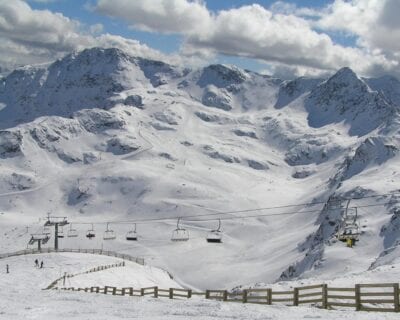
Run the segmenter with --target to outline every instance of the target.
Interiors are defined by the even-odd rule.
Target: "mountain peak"
[[[197,84],[202,87],[211,84],[215,85],[217,87],[225,87],[231,85],[237,85],[243,83],[248,77],[245,72],[237,67],[221,64],[214,64],[208,66],[204,68],[201,76]]]
[[[321,127],[328,124],[343,122],[350,127],[349,134],[361,136],[367,134],[381,125],[387,122],[393,112],[392,106],[386,102],[382,95],[375,91],[371,90],[367,83],[356,75],[351,69],[346,67],[341,69],[334,75],[326,81],[323,82],[312,90],[306,101],[306,108],[309,112],[308,118],[310,126],[315,127]]]
[[[348,67],[344,67],[344,68],[339,69],[333,76],[328,79],[328,82],[333,82],[338,83],[349,84],[355,82],[362,81],[352,69]]]

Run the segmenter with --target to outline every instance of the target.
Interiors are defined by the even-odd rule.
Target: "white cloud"
[[[52,61],[72,51],[98,46],[107,47],[118,47],[132,54],[167,61],[178,61],[176,56],[171,57],[163,54],[156,50],[152,49],[138,41],[124,38],[119,36],[104,34],[97,36],[93,35],[102,31],[102,24],[89,26],[87,32],[79,22],[68,18],[59,13],[54,13],[47,10],[34,10],[25,2],[18,0],[9,1],[7,0],[0,0],[0,66],[12,68],[19,65],[40,63]]]
[[[373,54],[358,48],[346,47],[336,44],[332,40],[327,34],[319,33],[312,29],[310,21],[292,14],[276,14],[258,5],[251,5],[219,12],[215,17],[212,26],[205,32],[187,36],[185,45],[191,47],[205,48],[229,55],[245,56],[262,60],[267,62],[278,63],[296,67],[300,70],[311,69],[320,69],[321,71],[334,70],[344,66],[351,66],[357,71],[363,74],[379,65],[388,68],[395,66],[396,62],[387,59],[379,53]]]
[[[134,1],[128,0],[99,0],[95,8],[96,11],[106,15],[123,19],[129,23],[133,27],[141,30],[165,33],[190,33],[197,32],[202,29],[207,27],[210,21],[211,17],[209,12],[202,1],[170,0]]]
[[[396,17],[400,9],[400,0],[336,0],[319,12],[312,8],[303,8],[280,1],[276,2],[269,10],[257,4],[215,12],[209,11],[202,0],[154,0],[150,1],[128,0],[99,0],[91,7],[94,12],[99,12],[118,19],[123,19],[132,27],[153,32],[181,34],[184,40],[179,53],[166,55],[137,41],[110,34],[102,34],[104,27],[100,24],[86,26],[77,21],[47,10],[33,10],[28,3],[20,0],[0,0],[0,65],[10,66],[20,64],[44,62],[53,60],[72,51],[95,46],[118,47],[133,54],[174,63],[204,64],[206,60],[211,61],[218,54],[253,58],[271,64],[271,69],[283,73],[316,75],[335,70],[344,66],[349,66],[362,75],[377,75],[385,73],[400,75],[400,20]],[[357,37],[357,46],[344,46],[334,42],[326,32],[344,32]]]
[[[91,34],[99,34],[103,32],[104,28],[104,26],[102,24],[98,23],[98,24],[91,25],[89,29]]]
[[[307,17],[314,18],[321,17],[322,15],[321,8],[315,9],[316,8],[304,7],[299,7],[295,4],[293,3],[289,3],[282,1],[275,1],[270,7],[270,9],[273,13],[278,14],[294,15],[302,17]]]
[[[382,53],[390,59],[400,59],[400,21],[399,17],[400,9],[400,0],[355,0],[349,1],[335,0],[333,4],[329,6],[326,12],[321,19],[317,22],[317,26],[325,30],[332,30],[343,31],[358,37],[358,45],[372,52]]]
[[[348,65],[363,75],[374,74],[391,70],[398,70],[398,59],[381,50],[369,50],[372,48],[361,43],[368,38],[361,38],[357,47],[348,47],[335,43],[328,34],[317,30],[325,29],[334,30],[343,30],[343,26],[347,26],[347,31],[364,35],[370,28],[369,23],[376,20],[376,11],[386,3],[400,0],[357,0],[349,1],[337,0],[330,6],[319,12],[312,8],[303,8],[281,1],[276,2],[268,9],[256,4],[234,8],[213,13],[206,8],[204,3],[199,1],[176,0],[131,1],[127,0],[98,0],[95,10],[116,18],[122,18],[130,25],[142,30],[164,33],[179,33],[185,38],[181,51],[187,55],[198,53],[202,55],[219,54],[248,57],[279,65],[285,65],[293,70],[313,73],[331,71]],[[384,35],[374,40],[387,42],[389,36]],[[391,22],[396,23],[396,16],[391,16]],[[356,7],[355,3],[363,4]],[[398,41],[394,45],[400,45]]]

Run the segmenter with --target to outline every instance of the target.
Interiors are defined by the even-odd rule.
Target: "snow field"
[[[322,319],[355,319],[359,320],[392,319],[397,319],[398,315],[394,314],[372,313],[348,311],[331,311],[308,307],[267,306],[209,301],[196,297],[189,300],[171,300],[164,298],[159,298],[118,296],[79,292],[71,292],[51,290],[41,290],[65,271],[72,273],[81,272],[96,266],[110,264],[121,261],[115,258],[85,254],[60,253],[62,254],[52,254],[28,255],[0,260],[0,319],[14,320],[31,319],[64,320],[68,319],[91,320],[137,319],[147,320],[154,319],[172,320],[191,319],[207,320],[212,319],[235,319],[246,320],[269,319],[273,320]],[[82,287],[93,283],[98,280],[116,286],[126,283],[128,277],[132,283],[148,285],[168,286],[179,286],[171,280],[166,273],[155,268],[138,266],[133,263],[127,262],[127,266],[110,269],[90,274],[85,274],[70,279],[76,285]],[[45,262],[44,269],[38,269],[33,266],[33,262],[36,258]],[[5,274],[5,264],[10,264],[10,274]]]
[[[294,272],[287,273],[287,278],[302,277],[333,279],[346,273],[361,272],[383,263],[391,263],[399,251],[385,252],[399,244],[398,204],[359,210],[360,240],[352,250],[334,240],[335,229],[340,223],[340,212],[322,213],[322,206],[298,207],[287,210],[259,210],[257,214],[295,212],[291,215],[240,219],[240,214],[223,215],[235,219],[222,221],[223,243],[219,245],[206,244],[205,235],[218,221],[185,221],[185,216],[327,200],[332,195],[343,198],[398,191],[399,166],[398,111],[399,99],[387,99],[400,96],[400,81],[387,85],[385,79],[363,80],[346,67],[327,80],[301,78],[290,81],[282,81],[229,66],[215,65],[195,70],[190,70],[130,56],[119,50],[95,48],[71,55],[41,70],[28,68],[14,72],[5,78],[0,89],[0,102],[6,106],[1,111],[0,154],[1,158],[0,187],[0,252],[16,251],[26,247],[30,233],[41,232],[44,218],[48,212],[75,222],[99,222],[96,239],[89,241],[84,235],[89,225],[74,225],[81,235],[77,240],[61,239],[60,248],[102,248],[145,258],[149,264],[168,270],[181,284],[194,289],[225,288],[261,282],[274,284],[290,266]],[[190,232],[191,238],[187,243],[171,243],[170,238],[177,219],[138,225],[139,242],[127,243],[124,236],[132,224],[110,224],[117,233],[117,240],[106,243],[100,239],[106,222],[168,217],[183,217],[182,225]],[[369,201],[352,201],[352,207]],[[53,238],[46,246],[53,246]]]

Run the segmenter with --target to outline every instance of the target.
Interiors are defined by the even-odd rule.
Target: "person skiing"
[[[41,261],[40,266],[40,268],[43,268],[43,261]]]
[[[39,263],[38,259],[35,259],[34,263],[35,261],[35,267],[39,268],[37,267],[39,267]]]
[[[6,264],[6,272],[8,275],[9,271],[9,266],[10,265]]]

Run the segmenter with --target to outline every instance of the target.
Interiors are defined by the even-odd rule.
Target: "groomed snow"
[[[63,253],[59,254],[28,255],[0,260],[0,318],[10,320],[33,319],[60,320],[68,319],[91,320],[136,319],[156,319],[171,320],[194,319],[204,320],[213,319],[238,319],[242,320],[273,319],[370,319],[397,319],[398,315],[394,314],[372,313],[348,311],[331,311],[308,307],[264,306],[247,304],[208,301],[198,297],[187,300],[171,300],[164,298],[121,297],[99,294],[79,292],[71,292],[51,290],[41,290],[65,271],[72,273],[80,272],[99,265],[121,262],[114,258],[92,255]],[[99,274],[99,280],[112,284],[118,285],[123,277],[127,277],[126,281],[132,283],[150,284],[156,281],[158,285],[175,285],[166,274],[153,268],[139,266],[127,261],[127,267],[118,267],[108,271],[95,273],[74,279],[76,285],[85,285],[95,279],[91,277]],[[45,261],[45,269],[38,269],[33,266],[35,258]],[[5,264],[10,264],[10,274],[5,274]]]

